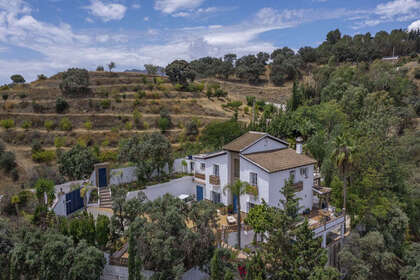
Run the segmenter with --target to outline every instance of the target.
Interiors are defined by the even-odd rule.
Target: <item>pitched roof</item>
[[[250,131],[230,142],[223,147],[224,150],[234,151],[235,152],[239,152],[250,145],[269,134],[266,133]]]
[[[279,150],[263,152],[256,153],[244,155],[241,156],[253,163],[271,173],[307,165],[314,164],[318,161],[306,155],[302,154],[297,154],[295,150],[289,148],[279,149]]]

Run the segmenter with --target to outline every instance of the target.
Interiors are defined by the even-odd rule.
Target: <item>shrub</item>
[[[32,107],[34,112],[37,113],[43,113],[44,109],[45,109],[43,105],[42,107],[42,105],[37,103],[36,101],[32,101]]]
[[[209,87],[206,92],[206,96],[208,97],[209,100],[213,95],[213,93],[211,89]]]
[[[40,74],[37,76],[38,80],[46,80],[47,78],[44,74]]]
[[[98,67],[97,65],[96,71],[101,72],[105,71],[104,70],[104,66],[100,65]]]
[[[214,95],[217,97],[225,97],[229,94],[227,92],[220,88],[218,88],[217,90],[216,88]]]
[[[33,153],[37,152],[42,151],[42,148],[41,143],[37,140],[33,140],[32,144],[31,145],[31,153]]]
[[[175,89],[175,90],[179,91],[183,91],[184,87],[182,84],[177,83],[177,85],[176,83],[174,87]]]
[[[15,74],[10,77],[10,78],[13,82],[14,83],[18,84],[21,83],[25,83],[25,80],[22,75],[18,74]]]
[[[19,173],[17,169],[18,168],[13,168],[10,173],[12,180],[15,182],[19,180]]]
[[[7,173],[9,172],[16,167],[16,161],[15,154],[12,152],[8,151],[3,153],[2,153],[0,157],[0,168],[4,169]]]
[[[232,108],[234,110],[238,110],[239,108],[242,104],[242,102],[240,101],[234,101],[227,103],[226,106]]]
[[[91,130],[93,127],[93,125],[91,121],[86,121],[84,124],[85,129],[87,130]]]
[[[102,109],[107,109],[111,107],[111,100],[109,99],[104,99],[106,100],[102,100],[100,103],[101,108],[102,106]]]
[[[417,67],[414,72],[414,76],[416,79],[420,79],[420,67]]]
[[[33,161],[41,163],[42,162],[49,162],[55,159],[56,155],[54,151],[48,150],[43,150],[39,151],[32,153],[32,157]]]
[[[56,112],[59,113],[63,113],[69,106],[66,100],[60,97],[59,96],[56,100]]]
[[[50,120],[46,120],[44,123],[44,126],[47,131],[50,131],[54,129],[55,125],[54,121]]]
[[[62,81],[60,84],[60,89],[66,94],[76,94],[85,93],[88,91],[89,81],[89,75],[87,70],[83,69],[73,68],[71,68],[62,74]]]
[[[61,118],[59,125],[60,129],[66,131],[70,131],[72,128],[72,124],[68,118],[63,118],[62,120]]]
[[[247,104],[249,106],[253,106],[254,102],[255,102],[256,98],[255,96],[246,96]]]
[[[118,152],[117,151],[113,151],[107,150],[109,151],[104,151],[100,153],[99,157],[99,161],[102,162],[113,161],[117,161],[118,156]]]
[[[133,114],[133,118],[134,124],[136,128],[140,129],[142,125],[141,118],[142,120],[142,116],[140,112],[136,110],[134,110]]]
[[[199,131],[198,128],[198,124],[197,120],[192,120],[188,122],[185,128],[186,128],[186,135],[189,136],[194,136],[198,135]]]
[[[137,98],[141,99],[145,97],[146,96],[146,92],[144,90],[141,90],[137,91]]]
[[[249,107],[247,106],[245,107],[244,108],[244,113],[247,114],[249,113]]]
[[[5,93],[2,95],[2,98],[5,102],[8,98],[8,95],[9,94]]]
[[[170,126],[170,122],[167,118],[163,117],[161,117],[158,122],[158,125],[160,129],[162,132],[167,130]]]
[[[14,120],[10,119],[4,119],[6,120],[1,120],[0,122],[0,126],[1,126],[7,130],[14,127],[15,125],[15,124]]]
[[[130,130],[134,127],[133,126],[132,122],[128,121],[125,123],[125,128],[126,130]]]
[[[261,100],[258,100],[257,99],[256,104],[259,108],[263,108],[265,105],[265,101]]]
[[[22,126],[22,128],[26,130],[27,129],[28,129],[32,127],[32,122],[28,120],[24,120],[26,121],[23,121]]]
[[[190,83],[187,87],[187,91],[192,92],[201,92],[204,88],[204,84],[202,83]]]
[[[24,93],[19,93],[19,97],[22,99],[26,98],[28,96]]]
[[[65,145],[66,139],[65,137],[58,137],[60,136],[54,138],[54,146],[57,148],[63,147]]]

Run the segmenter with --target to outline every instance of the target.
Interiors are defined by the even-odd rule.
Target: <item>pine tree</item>
[[[321,247],[321,238],[314,239],[312,230],[308,227],[308,221],[305,219],[304,223],[298,226],[295,232],[296,236],[296,241],[294,244],[294,252],[296,255],[295,266],[301,279],[308,279],[312,272],[318,267],[324,267],[327,261],[326,250]]]

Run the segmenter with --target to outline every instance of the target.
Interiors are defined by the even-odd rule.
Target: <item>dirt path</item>
[[[132,117],[132,114],[122,113],[70,113],[66,114],[50,113],[27,113],[5,112],[1,112],[0,115],[26,116],[35,116],[58,117],[89,117],[87,116],[100,117],[102,116],[107,117]],[[205,115],[183,114],[172,114],[171,117],[176,118],[180,117],[183,118],[198,118],[209,119],[222,120],[231,119],[228,117],[211,116]],[[141,115],[144,117],[160,117],[160,114],[153,114],[145,113]]]
[[[66,131],[56,130],[48,131],[45,129],[41,128],[25,129],[17,127],[16,127],[12,130],[21,132],[26,131],[36,131],[40,133],[44,133],[46,134],[50,133],[59,134],[66,134],[74,132],[80,134],[98,134],[111,132],[111,130],[109,129],[96,129],[88,130],[81,128],[72,129],[71,131]],[[152,129],[142,130],[133,129],[129,130],[123,130],[119,132],[123,132],[142,133],[147,133],[160,132],[160,129]],[[175,128],[177,129],[171,129],[165,131],[167,132],[181,132],[184,130],[180,128]],[[0,132],[5,132],[6,130],[7,129],[1,128],[0,127]]]

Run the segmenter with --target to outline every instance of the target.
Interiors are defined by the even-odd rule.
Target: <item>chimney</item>
[[[303,148],[302,149],[303,142],[303,138],[299,136],[299,137],[296,138],[296,153],[298,154],[302,154]]]

